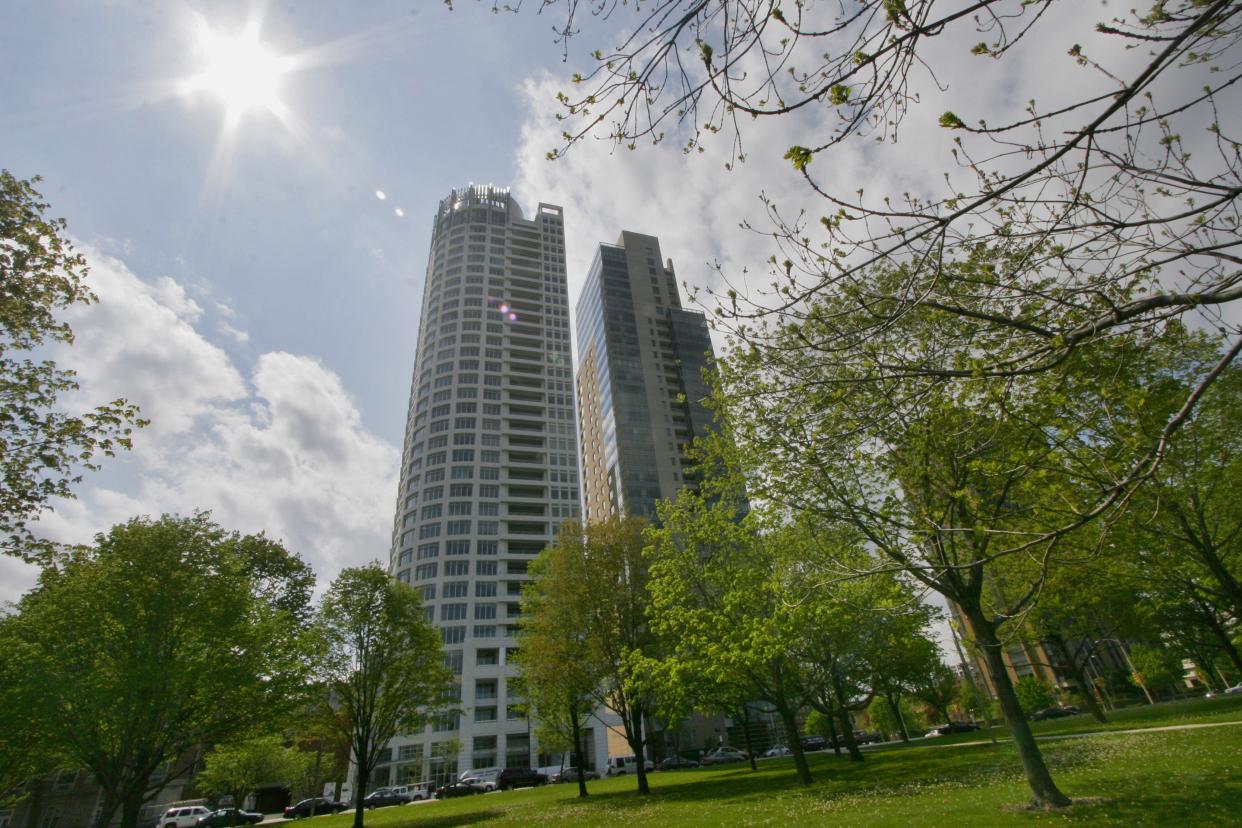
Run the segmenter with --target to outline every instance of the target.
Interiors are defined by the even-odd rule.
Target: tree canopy
[[[246,797],[263,784],[280,784],[292,788],[298,788],[310,771],[310,755],[286,745],[280,736],[263,736],[229,744],[217,745],[206,755],[203,769],[196,775],[194,782],[196,789],[204,793],[228,796],[236,808],[243,808]]]
[[[645,519],[615,516],[599,522],[584,525],[574,520],[562,522],[554,543],[542,553],[534,581],[524,590],[524,598],[533,615],[523,620],[531,635],[548,636],[561,653],[578,653],[583,660],[571,668],[557,692],[571,691],[560,703],[569,705],[577,692],[591,684],[592,707],[603,706],[621,719],[621,730],[635,757],[639,793],[649,793],[644,760],[648,719],[655,710],[651,674],[654,667],[655,639],[646,623],[648,571],[643,555]],[[518,656],[535,672],[535,693],[540,692],[539,654]]]
[[[336,719],[350,743],[356,770],[354,826],[363,828],[365,788],[382,750],[395,735],[419,731],[434,712],[446,706],[452,675],[444,663],[440,636],[426,619],[419,594],[407,585],[394,580],[377,562],[367,566],[342,570],[329,587],[318,612],[318,628],[324,642],[320,678],[326,694],[321,703],[337,707],[341,715]]]
[[[226,532],[201,513],[192,517],[136,518],[97,537],[95,546],[64,553],[42,571],[37,586],[17,603],[15,614],[4,622],[6,640],[15,644],[23,672],[0,688],[3,708],[18,703],[30,704],[39,739],[66,765],[87,768],[103,790],[97,825],[104,828],[120,807],[122,828],[135,828],[141,810],[179,770],[152,778],[158,768],[179,762],[191,750],[278,725],[304,701],[309,674],[308,621],[313,574],[306,564],[269,538]]]
[[[571,748],[574,767],[584,770],[584,750],[581,733],[584,720],[594,712],[608,668],[589,626],[592,608],[585,603],[590,599],[584,585],[590,580],[590,563],[576,538],[582,527],[572,521],[562,524],[556,542],[545,549],[528,568],[532,579],[523,588],[516,663],[526,706],[539,723],[535,734],[544,748],[560,744]],[[577,773],[579,796],[587,796],[585,773]]]
[[[79,481],[81,469],[97,469],[99,458],[131,447],[132,430],[145,424],[136,406],[121,398],[76,415],[62,409],[61,400],[79,387],[74,373],[36,355],[48,345],[73,343],[73,331],[57,312],[96,301],[86,282],[88,270],[85,258],[72,247],[64,220],[44,217],[48,206],[34,187],[40,179],[20,180],[6,170],[0,170],[0,552],[30,560],[46,561],[54,546],[34,535],[30,525],[57,498],[72,497],[72,485]]]

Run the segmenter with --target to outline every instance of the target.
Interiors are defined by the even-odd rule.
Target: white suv
[[[194,828],[198,819],[205,817],[212,812],[204,806],[185,806],[168,809],[159,819],[157,823],[157,828]]]
[[[392,792],[405,797],[410,801],[427,800],[431,798],[429,783],[423,782],[414,784],[398,786],[391,788]]]

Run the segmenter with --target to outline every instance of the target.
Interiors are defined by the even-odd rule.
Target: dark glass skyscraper
[[[579,415],[586,520],[599,520],[616,513],[653,518],[655,501],[673,496],[682,486],[695,483],[695,472],[684,451],[690,440],[707,432],[711,414],[702,404],[708,393],[702,374],[713,350],[704,314],[682,309],[672,261],[662,262],[658,238],[624,231],[616,245],[600,244],[577,305]]]

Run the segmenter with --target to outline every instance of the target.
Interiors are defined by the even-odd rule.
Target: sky
[[[658,235],[680,278],[692,285],[713,284],[716,265],[737,280],[760,279],[771,248],[760,195],[796,210],[809,195],[783,153],[826,125],[822,113],[758,122],[746,130],[747,162],[726,173],[727,141],[686,156],[676,140],[631,151],[591,139],[552,163],[544,155],[560,144],[555,95],[572,72],[584,70],[592,44],[615,36],[628,21],[585,19],[565,61],[554,37],[555,11],[493,14],[490,3],[458,0],[451,11],[437,0],[319,3],[183,0],[21,0],[0,5],[0,164],[20,177],[44,176],[39,188],[88,259],[99,304],[71,312],[77,342],[56,359],[80,372],[79,406],[125,396],[153,423],[136,436],[134,450],[83,478],[76,500],[56,502],[40,525],[53,539],[81,543],[130,516],[208,510],[226,527],[276,536],[312,564],[324,584],[341,568],[387,558],[431,218],[439,200],[469,182],[509,185],[528,212],[544,201],[565,207],[571,309],[596,244],[614,241],[622,229]],[[1065,55],[1067,41],[1029,49],[983,71],[964,54],[939,55],[937,85],[923,79],[926,105],[910,110],[899,145],[851,144],[832,158],[834,181],[888,192],[929,191],[949,162],[950,140],[935,125],[945,96],[1002,109],[1021,107],[1034,79],[1050,88],[1082,86],[1081,68]],[[257,104],[237,113],[204,77],[215,44],[249,31],[285,69],[275,89],[241,87]],[[0,557],[0,601],[13,600],[33,583],[34,569]],[[1103,5],[1092,0],[1058,10],[1078,25],[1101,17]]]

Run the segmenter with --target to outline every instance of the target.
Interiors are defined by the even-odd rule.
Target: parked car
[[[979,726],[972,723],[956,722],[951,722],[947,724],[939,726],[926,733],[924,738],[932,738],[957,733],[971,732],[980,730]]]
[[[437,798],[442,799],[466,796],[478,794],[482,794],[483,790],[479,787],[464,781],[457,782],[448,784],[437,789],[436,794]]]
[[[406,804],[411,800],[407,797],[391,788],[379,788],[369,794],[363,799],[364,808],[372,808]]]
[[[883,736],[877,731],[856,730],[854,733],[855,741],[860,745],[879,743],[884,741]]]
[[[1205,698],[1210,699],[1225,695],[1230,695],[1242,693],[1242,683],[1226,688],[1222,691],[1218,692],[1209,690],[1205,695]]]
[[[429,782],[421,782],[413,784],[393,787],[391,790],[406,797],[407,801],[429,800],[432,795]]]
[[[790,755],[792,752],[787,746],[777,744],[768,749],[763,755],[766,757],[778,757]]]
[[[736,748],[725,746],[720,746],[710,751],[701,758],[701,764],[705,766],[711,765],[745,761],[749,761],[749,755],[745,752]]]
[[[311,816],[311,806],[313,801],[315,815],[343,812],[349,808],[347,803],[333,801],[323,797],[305,799],[284,809],[284,818],[289,819]]]
[[[1058,706],[1050,707],[1039,710],[1033,713],[1028,717],[1030,721],[1039,721],[1059,718],[1077,715],[1081,712],[1079,708],[1073,705],[1063,706]]]
[[[575,767],[568,767],[556,771],[548,776],[549,781],[556,783],[578,782],[579,769]],[[595,772],[587,769],[584,773],[584,778],[588,780],[598,779],[599,775]]]
[[[658,768],[663,771],[681,769],[695,768],[699,767],[699,763],[678,755],[673,755],[666,758],[659,763]]]
[[[459,778],[459,782],[463,782],[473,785],[478,788],[483,792],[490,792],[500,788],[497,778],[502,771],[497,769],[474,772],[468,775]]]
[[[819,735],[803,735],[799,741],[804,751],[817,751],[826,749],[829,745],[827,739]]]
[[[528,768],[504,768],[496,777],[494,781],[497,788],[501,790],[511,790],[518,787],[530,787],[541,786],[547,783],[548,779],[545,775]]]
[[[194,828],[199,819],[209,816],[212,812],[206,807],[201,805],[176,807],[167,809],[157,822],[158,828]]]
[[[637,761],[635,755],[631,755],[610,756],[604,771],[604,776],[613,776],[627,774],[637,773]],[[645,759],[644,764],[645,770],[650,771],[654,770],[654,763],[649,759]]]
[[[234,826],[261,823],[265,817],[262,813],[244,811],[236,808],[228,807],[215,810],[207,815],[197,819],[196,824],[199,828],[225,828],[229,826]]]

